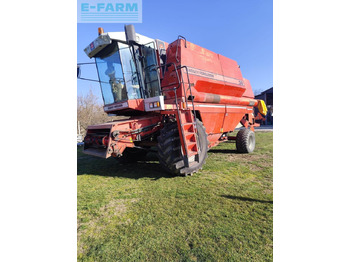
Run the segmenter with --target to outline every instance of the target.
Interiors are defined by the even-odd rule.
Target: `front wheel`
[[[201,169],[204,164],[207,157],[208,145],[207,135],[204,127],[202,123],[197,119],[196,123],[197,129],[197,142],[199,146],[199,161],[190,163],[190,167],[186,167],[184,161],[183,156],[177,123],[175,122],[166,123],[160,133],[160,135],[158,138],[158,156],[161,166],[168,172],[172,174],[179,175],[190,175],[196,172]]]

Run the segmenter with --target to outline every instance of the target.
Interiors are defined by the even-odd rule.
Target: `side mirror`
[[[77,65],[77,78],[80,78],[81,70],[79,65]]]

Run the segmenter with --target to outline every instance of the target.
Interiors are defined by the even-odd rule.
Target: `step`
[[[186,139],[186,141],[192,142],[196,142],[196,137],[194,132],[185,132],[185,135],[184,135]]]
[[[185,111],[184,113],[180,114],[181,119],[183,123],[192,123],[193,121],[192,113],[189,111]]]
[[[183,129],[186,133],[186,131],[190,132],[194,132],[194,126],[192,122],[190,123],[186,123],[182,124]]]
[[[185,110],[180,113],[179,117],[181,122],[181,127],[182,131],[181,135],[184,142],[184,147],[186,148],[187,154],[184,158],[184,163],[187,168],[192,161],[198,161],[198,148],[196,136],[195,130],[196,131],[194,120],[191,110]]]
[[[198,153],[199,152],[192,151],[188,151],[188,156],[186,157],[190,158],[197,155]]]
[[[188,156],[186,156],[190,159],[196,160],[194,159],[197,159],[195,157],[198,153],[194,151],[189,151]],[[191,160],[188,162],[193,162]]]
[[[197,143],[195,142],[188,142],[187,145],[188,154],[190,154],[190,152],[198,153],[196,152],[198,152]]]

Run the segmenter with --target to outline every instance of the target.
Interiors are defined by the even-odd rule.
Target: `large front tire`
[[[178,175],[191,175],[201,169],[204,164],[207,157],[208,145],[207,135],[204,127],[202,123],[197,119],[197,129],[198,133],[197,138],[197,142],[200,148],[199,153],[199,161],[191,162],[189,167],[186,167],[184,162],[183,157],[177,123],[175,122],[166,123],[160,133],[160,135],[158,138],[158,156],[160,163],[164,170],[171,174]]]

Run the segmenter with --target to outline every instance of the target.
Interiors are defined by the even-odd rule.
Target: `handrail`
[[[193,100],[193,96],[192,93],[190,80],[189,76],[188,67],[186,66],[182,66],[179,68],[185,68],[186,70],[188,85],[189,86],[188,89],[190,92],[192,106],[192,110],[194,118],[195,124],[196,122],[196,117],[195,108]],[[187,92],[185,89],[185,85],[183,86],[185,98],[186,104],[187,108],[188,107],[188,103]]]
[[[175,71],[178,82],[178,86],[174,88],[175,95],[176,105],[178,108],[176,91],[182,84],[183,86],[183,88],[186,106],[188,109],[188,105],[187,90],[191,91],[190,92],[190,96],[193,97],[192,92],[191,85],[190,81],[188,68],[187,66],[183,66],[177,67],[176,66],[174,62],[173,62],[166,64],[165,67],[170,67],[168,66],[173,65],[174,67],[174,71]],[[178,70],[181,70],[182,68],[186,69],[186,72],[188,84],[188,88],[186,91],[185,84],[182,74],[181,75],[182,81],[180,81],[180,76],[179,78]],[[194,104],[193,99],[191,99],[192,107],[193,114],[196,121],[196,117]],[[166,86],[164,86],[162,87],[162,91],[166,88],[171,86],[171,87],[175,84],[170,84]],[[168,89],[171,90],[171,88]]]
[[[184,131],[182,121],[180,115],[179,103],[176,91],[182,84],[185,99],[186,107],[187,108],[189,108],[188,104],[187,91],[188,89],[190,92],[190,96],[193,97],[189,75],[189,71],[187,66],[178,66],[173,62],[163,65],[158,66],[158,70],[161,67],[167,68],[172,65],[174,66],[174,70],[176,74],[176,77],[178,81],[178,85],[174,84],[170,84],[162,87],[162,92],[168,87],[174,87],[168,89],[169,91],[173,88],[175,98],[175,102],[178,118],[179,123],[181,130],[178,130],[181,132],[183,139],[185,139],[183,135],[184,135]],[[191,99],[192,106],[192,110],[194,122],[194,126],[196,126],[196,114],[193,99]],[[183,78],[182,71],[183,67],[186,71],[187,78],[188,84],[188,88],[186,91],[185,82]],[[185,148],[185,155],[188,156],[188,149],[185,145],[184,150]],[[181,72],[181,81],[180,79],[178,71],[179,69]]]
[[[180,35],[179,35],[177,40],[176,53],[175,57],[177,62],[179,62],[178,57],[178,51],[179,41],[177,41],[181,38],[185,40],[185,48],[187,48],[187,42],[186,38]]]
[[[164,65],[161,65],[157,66],[159,70],[160,67],[164,67],[166,68],[172,65],[174,66],[174,71],[175,71],[178,82],[179,85],[175,88],[178,89],[180,87],[181,81],[180,83],[180,78],[178,72],[177,73],[178,68],[177,68],[175,63],[173,62],[171,62]],[[166,86],[164,86],[160,89],[162,89],[162,93],[163,93],[163,89],[170,86],[172,87],[175,84],[170,84]],[[171,90],[171,88],[168,89]],[[176,97],[176,92],[175,95]]]

